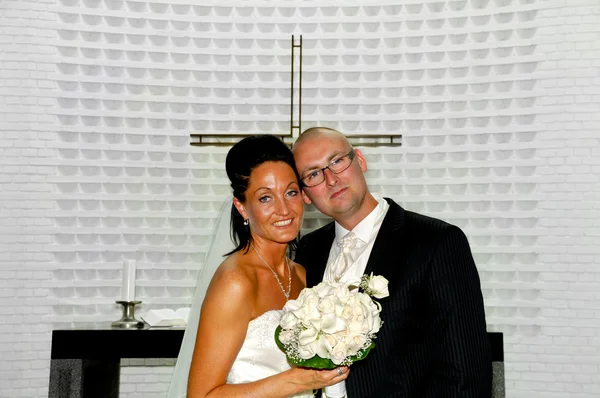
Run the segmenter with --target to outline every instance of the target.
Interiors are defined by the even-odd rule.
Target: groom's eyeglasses
[[[352,162],[355,156],[353,148],[349,153],[340,157],[334,158],[327,166],[317,170],[315,170],[303,177],[301,179],[303,186],[308,187],[313,187],[322,183],[325,179],[325,170],[328,169],[334,174],[339,174],[348,169]]]

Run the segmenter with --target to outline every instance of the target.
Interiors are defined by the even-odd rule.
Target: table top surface
[[[185,330],[183,327],[155,328],[146,327],[142,329],[116,329],[109,326],[98,325],[98,328],[87,328],[57,329],[52,332],[52,338],[51,359],[107,359],[130,358],[177,358]],[[498,332],[488,332],[492,349],[493,361],[504,361],[503,334]]]

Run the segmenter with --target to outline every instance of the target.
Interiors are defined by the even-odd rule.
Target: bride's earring
[[[243,224],[246,226],[250,225],[249,224],[249,223],[248,219],[245,219]]]

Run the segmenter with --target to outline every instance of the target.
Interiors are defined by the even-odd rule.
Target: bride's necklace
[[[285,296],[286,300],[289,300],[289,298],[291,291],[291,284],[292,280],[291,275],[291,270],[288,258],[287,255],[285,258],[288,270],[289,278],[288,282],[288,286],[287,293],[285,290],[282,283],[274,269],[269,265],[252,243],[251,244],[252,247],[259,257],[267,267],[271,270],[277,281],[284,296]]]

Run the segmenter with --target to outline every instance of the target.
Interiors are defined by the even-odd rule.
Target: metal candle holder
[[[111,326],[114,328],[132,329],[136,329],[143,328],[145,324],[141,321],[135,319],[135,306],[141,303],[141,301],[116,301],[116,303],[122,305],[123,309],[123,313],[121,319],[112,323]]]

